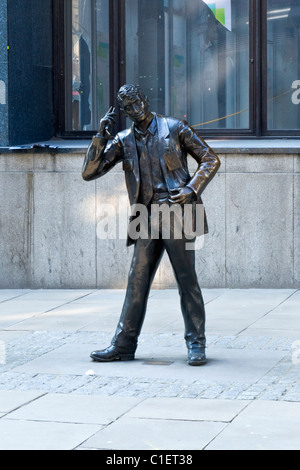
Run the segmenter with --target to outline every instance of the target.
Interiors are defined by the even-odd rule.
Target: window
[[[88,136],[97,130],[99,121],[111,105],[116,105],[116,94],[120,86],[126,83],[137,83],[144,89],[150,100],[151,108],[158,113],[188,120],[204,137],[300,135],[300,67],[299,63],[300,7],[298,0],[71,0],[57,1],[64,20],[63,27],[56,27],[58,45],[63,40],[64,48],[58,47],[60,75],[57,104],[58,108],[59,134],[67,136]],[[120,114],[118,124],[122,129],[126,123]]]
[[[66,110],[66,129],[72,131],[91,131],[97,128],[97,118],[105,113],[109,106],[110,89],[109,76],[109,0],[72,0],[72,8],[69,17],[71,24],[67,31],[66,43],[69,49],[67,53],[70,59],[66,62],[66,75],[67,79],[66,84]]]
[[[300,65],[299,58],[300,48],[299,44],[300,36],[300,4],[298,0],[268,0],[267,5],[267,101],[267,131],[289,130],[291,131],[300,129],[300,119],[299,92],[297,91],[300,86]]]
[[[249,0],[194,1],[188,0],[126,0],[126,76],[129,83],[139,83],[146,91],[156,111],[182,119],[187,118],[197,129],[249,129]]]

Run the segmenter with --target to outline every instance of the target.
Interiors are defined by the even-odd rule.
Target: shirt
[[[150,162],[152,181],[153,192],[156,193],[168,192],[168,188],[163,174],[159,157],[158,152],[158,129],[156,117],[155,116],[145,133],[141,132],[140,130],[135,127],[135,135],[137,146],[138,155],[140,159],[140,157],[145,145],[146,145],[147,152]],[[143,187],[143,182],[141,177],[141,185]]]

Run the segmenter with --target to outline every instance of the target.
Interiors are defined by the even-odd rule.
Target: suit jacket
[[[163,174],[169,190],[181,188],[187,186],[193,190],[196,196],[195,204],[203,204],[201,195],[208,184],[216,174],[220,166],[220,160],[211,148],[196,133],[186,122],[172,118],[159,116],[154,114],[157,120],[158,134],[158,157],[160,161]],[[140,178],[139,161],[133,125],[130,129],[118,133],[111,142],[100,136],[95,136],[92,141],[87,152],[84,162],[82,174],[84,181],[94,180],[104,175],[118,163],[122,162],[131,207],[138,202],[140,186]],[[188,154],[192,156],[199,165],[192,178],[188,169],[187,159]],[[208,232],[207,220],[205,215],[204,233]],[[129,239],[128,245],[135,242]]]

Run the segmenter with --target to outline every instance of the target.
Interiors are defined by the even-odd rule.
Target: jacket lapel
[[[167,146],[168,148],[169,142],[170,133],[169,128],[166,120],[164,117],[160,117],[156,115],[155,115],[157,119],[158,132],[159,148],[159,155],[163,155],[165,152]]]
[[[136,142],[134,129],[134,125],[132,125],[131,129],[127,136],[126,143],[126,151],[127,155],[130,155],[130,157],[133,161],[133,171],[136,183],[136,187],[134,187],[131,183],[131,202],[132,204],[136,203],[137,198],[139,193],[140,184],[140,180],[139,161]]]
[[[134,170],[137,180],[139,180],[139,162],[137,148],[136,142],[134,129],[134,125],[132,125],[130,135],[129,133],[129,138],[130,154],[134,161]]]

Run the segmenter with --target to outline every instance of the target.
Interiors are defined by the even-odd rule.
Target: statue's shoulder
[[[117,135],[119,139],[122,142],[120,143],[124,143],[124,141],[132,135],[132,129],[130,128],[123,130],[118,133]]]
[[[182,121],[179,119],[173,117],[167,116],[162,116],[158,115],[157,117],[161,119],[164,119],[167,124],[168,128],[169,128],[170,132],[174,132],[178,131],[178,129],[184,125],[184,121]]]
[[[159,119],[162,119],[167,121],[168,124],[176,124],[180,123],[180,120],[176,118],[169,116],[167,116],[158,114],[155,116]]]

